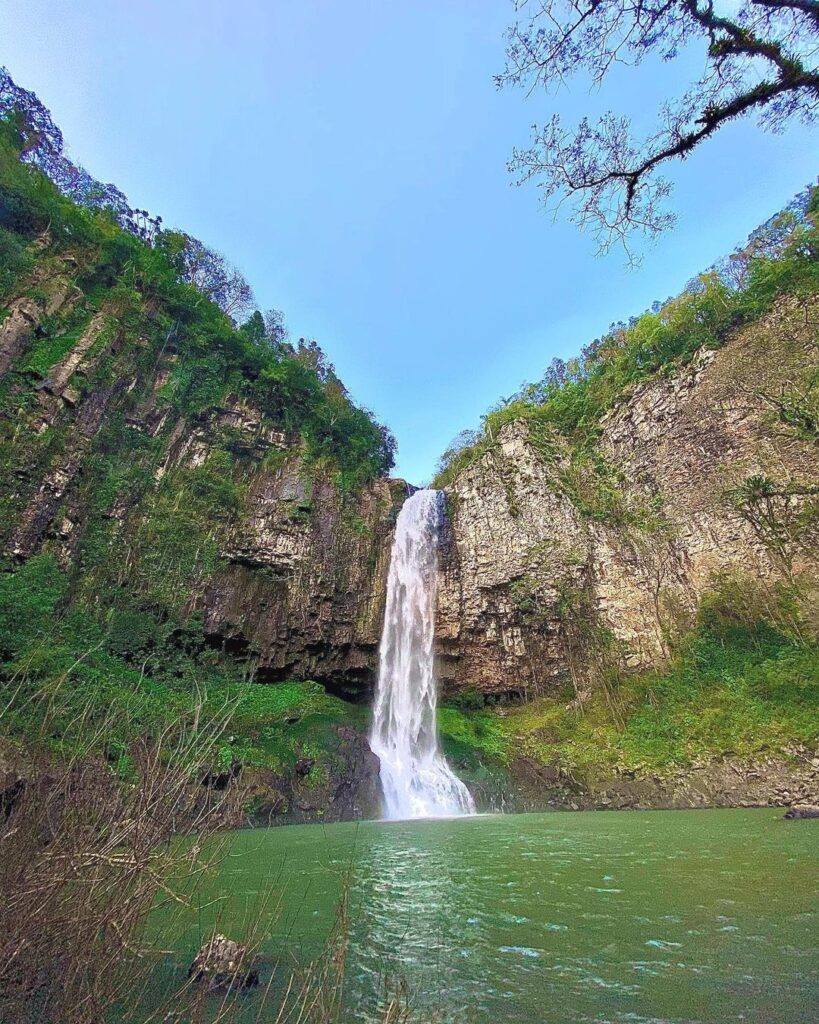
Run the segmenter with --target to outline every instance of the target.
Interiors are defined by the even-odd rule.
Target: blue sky
[[[0,56],[18,83],[37,92],[64,131],[71,154],[99,178],[117,183],[133,201],[223,251],[246,273],[262,307],[282,308],[294,336],[316,337],[356,398],[392,427],[400,446],[396,472],[417,484],[427,481],[450,438],[527,379],[536,378],[554,355],[569,356],[607,327],[678,291],[688,278],[731,248],[817,174],[817,140],[803,127],[775,137],[742,123],[728,127],[711,143],[671,170],[678,226],[655,245],[639,270],[627,270],[621,252],[595,258],[592,239],[542,213],[534,188],[512,188],[505,164],[513,144],[526,144],[530,125],[558,111],[570,121],[612,109],[630,114],[647,129],[662,98],[678,93],[702,60],[694,53],[668,65],[619,70],[602,93],[590,93],[580,80],[558,96],[496,90],[491,78],[503,65],[503,31],[513,13],[506,0],[112,0],[4,0],[0,5]]]

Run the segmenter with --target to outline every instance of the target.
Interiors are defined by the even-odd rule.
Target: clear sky
[[[557,97],[495,89],[491,76],[503,66],[503,31],[513,13],[506,0],[0,0],[0,57],[18,83],[37,92],[64,131],[71,155],[99,178],[119,185],[133,201],[227,254],[251,281],[261,306],[282,308],[294,336],[316,337],[354,395],[394,430],[400,446],[396,472],[417,484],[427,481],[449,439],[527,379],[536,378],[554,355],[569,356],[607,327],[680,290],[689,277],[728,251],[817,174],[817,139],[802,127],[779,136],[761,134],[752,124],[735,124],[672,171],[679,224],[654,247],[640,270],[627,270],[621,253],[595,258],[592,240],[541,213],[535,189],[511,187],[505,164],[513,143],[526,144],[530,125],[558,111],[570,121],[612,109],[628,113],[647,128],[662,98],[677,93],[702,60],[692,54],[668,65],[618,70],[603,92],[590,94],[581,81]]]

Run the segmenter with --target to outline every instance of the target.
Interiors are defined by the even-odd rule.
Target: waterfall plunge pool
[[[727,1024],[734,1021],[802,1024],[819,1019],[819,821],[785,822],[780,809],[557,813],[275,828],[235,833],[220,870],[195,897],[193,909],[155,912],[150,935],[158,947],[177,951],[163,963],[163,972],[177,981],[214,927],[239,939],[250,922],[257,922],[264,952],[284,979],[293,960],[305,962],[319,953],[332,925],[346,875],[349,871],[349,936],[343,1021],[377,1022],[380,989],[385,974],[405,977],[415,1011],[410,1021],[546,1024],[621,1022],[631,1024]],[[256,1020],[256,995],[246,997],[249,1020]]]

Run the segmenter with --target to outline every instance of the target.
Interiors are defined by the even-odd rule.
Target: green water
[[[203,908],[186,916],[160,914],[154,923],[177,952],[177,964],[188,963],[202,936],[214,926],[236,934],[261,911],[266,955],[307,960],[317,954],[331,926],[346,869],[351,871],[351,934],[345,995],[348,1021],[375,1021],[378,984],[386,969],[406,976],[420,1020],[496,1022],[704,1022],[722,1024],[733,1021],[802,1024],[819,1020],[819,821],[783,822],[781,810],[716,810],[684,812],[554,813],[408,823],[373,823],[294,827],[236,833],[219,878],[197,897]]]

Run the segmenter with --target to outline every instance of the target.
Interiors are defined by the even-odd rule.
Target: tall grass
[[[106,748],[106,734],[120,735],[116,709],[101,721],[98,706],[77,707],[70,723],[65,722],[60,689],[70,684],[70,674],[58,685],[33,697],[21,679],[7,684],[0,713],[0,733],[7,715],[20,713],[19,701],[27,702],[26,716],[40,720],[41,741],[0,748],[6,779],[0,813],[0,1015],[3,1024],[131,1024],[271,1021],[280,1024],[331,1024],[342,1019],[348,931],[346,884],[326,946],[315,960],[271,972],[255,995],[246,994],[240,982],[247,967],[259,959],[273,889],[262,894],[237,939],[247,950],[236,981],[211,992],[177,964],[169,986],[166,980],[169,951],[158,950],[147,929],[150,914],[171,906],[183,914],[194,909],[201,883],[225,861],[231,829],[240,822],[244,797],[240,778],[229,778],[223,789],[206,784],[214,778],[221,735],[229,728],[234,708],[226,705],[221,716],[198,713],[130,744],[126,772],[97,752]],[[382,1000],[384,1023],[408,1021],[409,1007],[404,986],[386,988]],[[45,741],[57,727],[71,756],[60,757]]]
[[[169,726],[130,745],[128,781],[121,779],[104,758],[88,751],[103,748],[112,720],[99,720],[98,709],[78,708],[72,722],[60,724],[61,731],[81,738],[72,756],[60,759],[46,753],[45,743],[5,749],[12,766],[18,760],[17,779],[6,791],[5,818],[0,827],[0,885],[4,896],[0,910],[0,1016],[11,1024],[39,1021],[43,1024],[99,1024],[108,1006],[126,997],[142,960],[140,941],[147,914],[160,902],[183,898],[167,884],[183,857],[187,874],[205,871],[208,865],[197,857],[203,842],[237,817],[234,793],[212,791],[196,783],[227,720]],[[0,727],[20,699],[30,704],[29,713],[38,715],[43,739],[53,729],[60,688],[32,697],[12,679],[0,717]],[[198,841],[183,852],[170,840],[182,829],[196,834]],[[93,712],[96,723],[90,734],[86,724]]]
[[[458,766],[472,762],[509,766],[518,755],[555,767],[578,782],[593,783],[620,773],[660,775],[721,758],[756,758],[771,755],[797,757],[812,756],[819,746],[819,638],[816,587],[807,581],[767,583],[726,575],[703,597],[695,628],[676,641],[669,664],[662,671],[622,672],[615,661],[601,663],[601,681],[580,701],[568,678],[563,687],[519,705],[476,708],[441,707],[438,720],[446,748]]]

